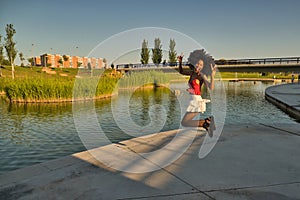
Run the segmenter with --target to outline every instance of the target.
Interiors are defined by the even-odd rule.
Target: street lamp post
[[[37,66],[36,65],[35,57],[33,51],[34,45],[32,42],[31,46],[31,50],[32,58],[33,63],[32,61],[33,66]]]

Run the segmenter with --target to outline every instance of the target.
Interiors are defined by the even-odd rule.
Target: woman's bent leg
[[[203,127],[203,125],[205,121],[203,119],[199,120],[194,120],[194,117],[198,114],[200,113],[194,112],[186,112],[185,116],[183,117],[182,122],[181,121],[182,126],[189,127]]]

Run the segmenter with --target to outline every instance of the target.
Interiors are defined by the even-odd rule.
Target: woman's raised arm
[[[215,64],[214,67],[211,63],[211,70],[212,72],[210,78],[210,82],[208,79],[207,75],[202,73],[201,74],[201,75],[203,78],[206,86],[211,90],[215,89],[214,88],[214,78],[217,68],[217,67]]]
[[[182,63],[183,55],[182,53],[181,55],[177,57],[177,58],[179,62],[179,73],[183,75],[190,75],[190,73],[189,72],[185,72],[182,67]]]

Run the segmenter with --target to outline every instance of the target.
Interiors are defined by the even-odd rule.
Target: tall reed
[[[12,80],[5,83],[4,92],[5,90],[6,95],[10,102],[52,102],[69,101],[76,100],[73,95],[75,90],[76,98],[81,99],[92,98],[96,98],[102,95],[107,95],[111,94],[116,84],[117,80],[116,78],[112,78],[104,77],[99,80],[99,83],[97,77],[83,78],[77,80],[74,88],[75,79],[58,78],[60,77],[48,79],[44,78],[29,78]]]
[[[118,84],[119,88],[134,88],[143,86],[148,85],[161,85],[169,83],[171,78],[168,74],[161,71],[158,71],[151,70],[147,71],[133,71],[128,73],[123,77],[119,80]]]
[[[132,88],[141,87],[147,85],[163,85],[169,83],[172,75],[159,71],[144,71],[127,73],[121,78],[122,75],[111,70],[106,70],[103,74],[102,71],[94,73],[88,73],[88,71],[83,71],[78,78],[71,77],[49,76],[40,76],[17,78],[15,80],[9,79],[0,79],[0,90],[4,90],[7,98],[11,102],[58,102],[97,98],[105,96],[109,96],[120,87],[121,88]]]

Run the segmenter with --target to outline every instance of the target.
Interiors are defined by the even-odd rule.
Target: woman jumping
[[[183,118],[181,124],[186,127],[203,127],[208,133],[211,138],[215,129],[214,120],[213,116],[204,119],[196,120],[193,118],[201,112],[205,112],[206,108],[206,103],[209,101],[201,98],[201,88],[203,84],[209,89],[212,90],[214,89],[214,78],[216,71],[216,66],[212,57],[206,53],[204,49],[200,50],[196,50],[191,53],[188,59],[189,64],[192,71],[190,72],[184,72],[182,66],[182,61],[183,55],[178,56],[179,66],[179,72],[184,75],[189,75],[190,77],[188,83],[190,88],[188,90],[192,96],[192,98],[190,102],[184,117]]]

